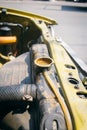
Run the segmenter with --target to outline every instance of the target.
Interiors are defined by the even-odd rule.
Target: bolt
[[[29,101],[33,101],[33,97],[29,95],[24,95],[23,98],[23,100]]]

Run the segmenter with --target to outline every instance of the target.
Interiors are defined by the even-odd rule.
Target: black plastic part
[[[48,100],[46,99],[43,100],[42,99],[39,105],[40,107],[41,112],[40,110],[40,112],[41,116],[40,114],[41,117],[40,130],[46,130],[44,129],[51,130],[66,130],[66,127],[64,117],[62,112],[61,109],[60,105],[56,102],[54,101],[56,100],[50,99]]]
[[[66,130],[66,126],[64,118],[64,115],[60,106],[58,102],[56,101],[55,96],[49,87],[42,73],[38,73],[37,77],[36,75],[36,80],[34,84],[33,85],[30,79],[31,73],[30,75],[30,67],[31,69],[29,62],[31,62],[30,59],[30,53],[25,53],[17,58],[13,61],[6,64],[0,69],[0,119],[2,124],[6,125],[6,130],[30,130],[55,130]],[[24,112],[26,111],[27,107],[27,105],[30,105],[28,109],[30,118],[27,117],[28,116],[24,116]],[[30,96],[34,99],[32,102],[28,100],[27,100],[26,95]],[[26,119],[28,120],[29,120],[29,125],[27,120],[27,122],[26,124]],[[17,106],[18,102],[20,104]],[[35,74],[33,73],[32,73],[33,76]],[[23,118],[25,117],[27,118],[25,119]],[[54,80],[53,80],[54,82],[56,81]],[[26,103],[26,102],[29,103],[27,104]],[[17,112],[18,109],[18,114]],[[11,125],[14,124],[13,126]],[[16,126],[17,123],[17,128]],[[12,118],[12,122],[11,120]],[[17,121],[18,119],[18,123]]]

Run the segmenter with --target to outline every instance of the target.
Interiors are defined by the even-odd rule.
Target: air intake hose
[[[34,85],[21,84],[19,85],[8,86],[0,87],[0,102],[5,101],[17,101],[30,100],[31,96],[32,98],[36,97],[36,86]]]

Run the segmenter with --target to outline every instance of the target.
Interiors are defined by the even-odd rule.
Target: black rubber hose
[[[17,101],[28,100],[30,96],[31,97],[34,97],[32,98],[36,97],[36,86],[34,85],[21,84],[19,85],[8,86],[0,87],[0,102],[5,101]]]

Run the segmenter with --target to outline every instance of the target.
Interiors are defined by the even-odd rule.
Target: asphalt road
[[[61,37],[63,41],[67,43],[76,53],[79,58],[81,58],[87,65],[87,53],[86,55],[87,49],[87,3],[78,3],[57,1],[53,2],[53,1],[48,2],[46,1],[40,1],[22,0],[14,0],[16,1],[8,0],[0,0],[0,6],[12,8],[20,10],[25,11],[36,13],[49,17],[50,17],[58,22],[58,24],[55,28],[54,26],[55,34],[57,37]]]

